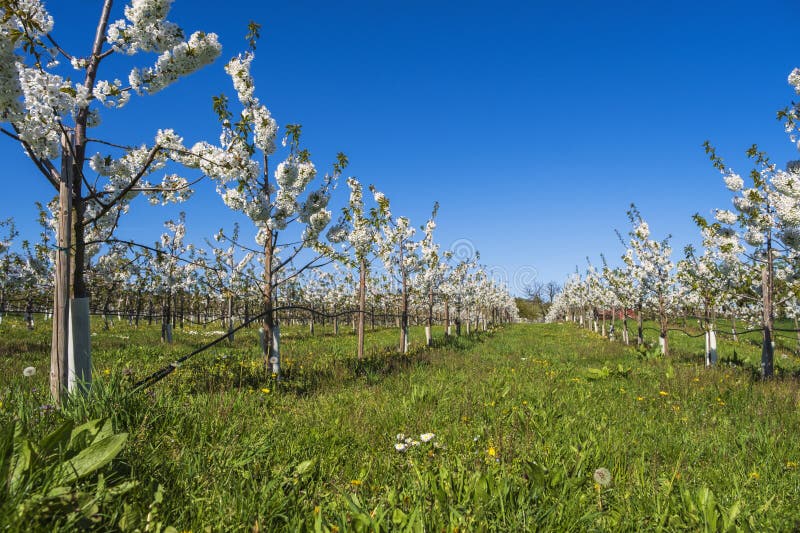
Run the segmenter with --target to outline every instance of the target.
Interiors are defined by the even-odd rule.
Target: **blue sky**
[[[210,96],[233,90],[223,71],[225,60],[245,49],[246,24],[252,19],[263,25],[254,68],[258,95],[281,124],[302,123],[305,143],[319,168],[327,168],[339,150],[351,159],[347,174],[376,185],[391,198],[394,213],[408,215],[417,226],[424,223],[435,200],[440,202],[438,239],[444,246],[469,238],[481,252],[482,262],[514,279],[514,273],[536,271],[542,280],[561,280],[588,256],[598,264],[600,252],[615,260],[622,251],[613,229],[627,230],[626,208],[635,201],[657,238],[672,233],[676,255],[686,243],[699,241],[690,215],[729,205],[730,197],[700,146],[707,138],[739,173],[750,170],[743,151],[756,142],[778,162],[799,158],[774,113],[797,97],[785,80],[800,60],[794,45],[800,5],[788,0],[760,2],[498,2],[478,1],[250,2],[242,0],[215,2],[175,0],[170,18],[190,32],[199,29],[219,33],[224,55],[214,65],[152,97],[134,98],[125,110],[104,112],[103,138],[126,144],[151,141],[157,128],[174,128],[190,142],[219,135]],[[47,201],[52,192],[9,138],[0,143],[8,194],[0,196],[0,217],[14,216],[25,237],[36,232],[34,200]],[[99,9],[99,0],[47,1],[56,22],[55,34],[69,50],[85,55]],[[190,238],[198,242],[235,219],[208,183],[201,183],[194,198],[178,208],[186,211]],[[122,221],[120,235],[150,243],[161,233],[161,223],[177,211],[140,204]],[[153,62],[154,55],[134,57],[139,66]],[[128,70],[113,70],[100,77],[123,77]],[[347,187],[341,184],[337,205],[346,199]],[[121,18],[121,2],[113,18]]]

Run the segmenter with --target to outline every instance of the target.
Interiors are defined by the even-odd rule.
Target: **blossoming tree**
[[[367,286],[372,262],[379,257],[382,249],[382,230],[390,218],[390,203],[386,196],[373,187],[369,187],[374,199],[374,206],[368,209],[364,206],[363,187],[357,179],[351,177],[347,181],[350,192],[349,203],[343,212],[343,219],[333,232],[333,238],[344,243],[346,247],[339,256],[339,261],[352,268],[357,268],[359,273],[358,291],[357,344],[357,359],[363,358],[364,350]]]
[[[274,375],[280,376],[279,330],[273,312],[276,287],[287,279],[280,274],[306,249],[314,253],[295,268],[293,276],[326,263],[333,250],[319,239],[332,217],[327,207],[335,181],[348,163],[344,154],[338,154],[332,173],[317,181],[317,169],[311,161],[309,151],[300,148],[300,125],[288,125],[282,143],[288,147],[288,155],[275,167],[274,178],[270,178],[269,160],[276,152],[277,124],[266,107],[255,95],[255,83],[249,69],[254,58],[254,41],[251,41],[251,50],[230,60],[225,68],[233,83],[241,109],[237,117],[229,110],[229,100],[224,95],[214,98],[214,108],[222,124],[219,147],[206,143],[193,148],[197,165],[209,176],[217,180],[217,189],[225,204],[232,209],[244,213],[254,224],[258,232],[256,239],[264,271],[261,287],[263,297],[262,356]],[[278,239],[290,225],[301,230],[301,235],[293,241],[282,242]],[[257,32],[257,26],[251,25],[251,32]],[[282,248],[286,253],[279,257]]]
[[[172,0],[132,0],[124,9],[125,18],[111,23],[113,0],[103,0],[89,55],[82,56],[62,48],[54,31],[54,21],[40,0],[1,0],[0,5],[0,118],[7,126],[0,130],[20,144],[36,168],[58,193],[56,278],[51,371],[51,392],[58,401],[68,383],[86,378],[76,374],[75,359],[83,369],[91,368],[88,326],[89,292],[85,277],[87,243],[105,239],[113,232],[134,196],[144,191],[155,203],[185,199],[189,191],[187,180],[169,173],[158,184],[150,184],[145,178],[164,167],[168,159],[179,159],[180,140],[171,130],[159,131],[152,146],[129,147],[120,142],[97,141],[88,132],[100,122],[100,108],[118,108],[127,105],[132,95],[154,94],[213,61],[222,50],[214,33],[195,32],[187,38],[180,26],[166,20]],[[120,61],[122,69],[104,79],[100,76],[112,55],[133,55],[142,51],[160,54],[152,66],[128,68],[129,60]],[[90,148],[94,144],[115,152],[91,155]],[[73,73],[60,65],[63,60],[73,68]],[[69,76],[82,79],[73,83]]]
[[[752,146],[746,153],[755,161],[755,167],[749,174],[750,186],[746,187],[744,178],[725,165],[710,144],[706,142],[706,150],[714,166],[721,171],[727,188],[734,193],[733,204],[735,211],[717,210],[715,223],[710,223],[700,216],[694,217],[698,225],[721,243],[722,250],[730,256],[738,256],[742,263],[758,265],[760,277],[752,276],[752,283],[744,284],[740,292],[742,297],[758,302],[760,309],[760,326],[762,330],[762,350],[761,373],[764,378],[774,374],[774,320],[776,307],[789,300],[800,281],[800,274],[795,267],[797,263],[797,252],[800,248],[800,173],[796,166],[791,165],[783,171],[770,161],[765,153]]]
[[[641,288],[641,306],[648,304],[656,311],[659,319],[659,345],[663,355],[668,355],[668,340],[667,336],[668,318],[676,303],[676,287],[673,275],[674,265],[670,258],[672,249],[669,243],[669,237],[661,241],[650,239],[650,231],[649,226],[644,220],[636,207],[632,205],[628,213],[632,228],[629,232],[630,239],[629,246],[623,259],[630,270],[634,275],[636,282]],[[642,339],[642,320],[640,307],[639,318],[639,338]]]

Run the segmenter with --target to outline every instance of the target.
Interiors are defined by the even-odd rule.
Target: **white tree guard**
[[[431,330],[430,326],[425,326],[425,333],[426,341],[426,345],[430,345],[431,343]]]
[[[659,337],[659,346],[662,356],[665,352],[665,338],[660,336]]]
[[[706,333],[706,366],[712,366],[716,364],[718,359],[717,354],[717,343],[715,331],[712,329]]]
[[[272,370],[273,374],[280,375],[280,326],[276,323],[273,327],[272,340],[272,349],[269,362],[272,366]]]
[[[87,392],[91,384],[91,348],[89,298],[78,298],[70,300],[70,314],[68,338],[68,391],[72,393],[78,391]]]

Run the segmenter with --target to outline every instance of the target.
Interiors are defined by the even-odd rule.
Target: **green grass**
[[[708,369],[701,367],[703,340],[671,335],[673,358],[650,357],[572,325],[516,325],[443,343],[441,329],[436,329],[437,347],[424,349],[422,328],[412,329],[413,352],[408,357],[394,354],[399,334],[392,328],[368,333],[368,359],[355,361],[355,338],[344,325],[338,337],[326,332],[311,338],[301,326],[284,328],[283,356],[288,374],[280,384],[265,374],[257,355],[255,330],[245,331],[231,347],[224,343],[190,361],[148,392],[127,395],[131,382],[214,337],[177,330],[175,346],[160,345],[156,327],[97,329],[93,338],[97,379],[91,396],[56,412],[46,408],[48,331],[43,323],[32,333],[8,319],[0,327],[0,369],[2,376],[0,423],[20,420],[37,439],[67,418],[79,422],[109,415],[117,430],[129,433],[126,449],[103,472],[106,485],[135,480],[136,486],[114,501],[100,501],[92,518],[53,514],[51,508],[20,504],[20,497],[6,499],[0,507],[0,520],[12,530],[71,529],[77,524],[105,529],[134,529],[170,525],[182,530],[242,531],[251,530],[385,531],[666,530],[702,529],[789,530],[799,527],[800,453],[797,381],[791,376],[796,360],[789,346],[778,346],[781,377],[766,383],[754,379],[750,359],[759,349],[747,339],[719,346],[725,362],[737,351],[737,364]],[[398,432],[417,439],[428,431],[437,437],[401,453],[394,450]],[[608,467],[614,480],[608,488],[594,484],[593,472]],[[34,364],[39,372],[34,378],[22,378],[22,367]],[[88,480],[74,490],[95,492],[97,479]]]

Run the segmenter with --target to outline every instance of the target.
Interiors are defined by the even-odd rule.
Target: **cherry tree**
[[[185,260],[187,255],[194,249],[193,245],[184,242],[186,230],[184,213],[180,213],[179,220],[169,220],[164,224],[167,230],[155,244],[150,268],[153,273],[151,290],[161,297],[161,342],[173,343],[173,299],[176,291],[184,290],[194,284],[194,276],[198,267],[195,262]]]
[[[420,243],[413,240],[416,231],[407,217],[400,216],[398,217],[388,216],[388,224],[383,225],[382,230],[380,255],[385,269],[391,276],[399,289],[400,305],[400,352],[408,353],[409,345],[408,329],[409,323],[409,289],[411,278],[421,267],[421,260],[419,254]]]
[[[69,361],[79,359],[84,370],[91,368],[88,324],[89,290],[86,281],[87,244],[109,238],[136,195],[146,193],[154,203],[184,200],[191,192],[186,179],[170,173],[153,185],[145,178],[166,166],[167,160],[179,160],[186,154],[179,137],[171,130],[158,130],[152,146],[128,146],[124,143],[91,138],[89,130],[100,123],[100,108],[119,108],[129,104],[132,95],[152,95],[210,63],[221,53],[216,34],[196,31],[187,38],[180,26],[166,20],[172,0],[132,0],[124,9],[125,18],[111,22],[113,0],[103,0],[88,56],[65,50],[54,30],[54,20],[40,0],[2,0],[0,26],[0,120],[6,124],[0,131],[18,142],[37,170],[58,194],[56,276],[51,373],[51,392],[58,402],[76,369]],[[112,56],[130,56],[141,52],[159,54],[153,65],[130,68],[130,59],[119,60],[116,72],[109,71],[107,78],[100,77]],[[107,153],[90,153],[91,145],[102,147]]]
[[[251,24],[251,50],[228,61],[225,69],[233,83],[241,110],[236,117],[230,110],[228,98],[223,95],[214,98],[214,108],[223,126],[219,146],[204,143],[193,148],[197,164],[205,174],[217,180],[217,190],[227,206],[246,215],[257,229],[258,258],[263,264],[261,287],[263,311],[262,330],[262,356],[274,375],[280,378],[280,332],[273,312],[276,287],[290,278],[280,275],[305,250],[313,251],[312,257],[303,261],[291,276],[327,263],[333,250],[319,239],[332,218],[327,206],[335,182],[348,162],[340,152],[331,172],[317,181],[317,169],[311,161],[309,151],[300,148],[300,125],[288,125],[282,143],[288,147],[288,154],[274,169],[274,181],[270,178],[269,159],[276,153],[277,125],[270,112],[255,95],[255,84],[250,71],[259,26]],[[298,228],[302,234],[293,240],[279,241],[280,235],[291,226]],[[238,243],[244,249],[253,250]]]
[[[668,355],[668,340],[667,335],[669,314],[673,311],[678,300],[675,281],[673,274],[674,266],[670,258],[672,252],[668,237],[660,241],[650,239],[650,228],[633,204],[627,214],[633,227],[629,232],[629,244],[623,259],[641,289],[640,296],[639,327],[638,325],[640,342],[642,337],[642,306],[647,304],[657,313],[660,327],[659,338],[659,345],[663,355]]]
[[[622,331],[622,341],[627,345],[629,344],[628,315],[628,310],[634,308],[636,301],[636,294],[629,274],[626,268],[617,267],[611,268],[603,256],[603,276],[610,295],[610,299],[612,303],[612,314],[614,321],[616,318],[616,308],[621,309],[623,326]]]
[[[433,315],[435,304],[435,297],[440,296],[441,288],[448,274],[450,268],[448,262],[452,255],[450,251],[441,252],[439,244],[434,241],[433,234],[436,227],[435,221],[439,206],[436,202],[430,218],[423,229],[425,235],[420,243],[420,252],[423,269],[417,277],[417,282],[421,293],[427,297],[427,323],[425,327],[426,339],[426,345],[431,346],[432,338]],[[449,316],[449,309],[445,309],[445,314]],[[447,300],[443,303],[447,306]]]
[[[249,269],[254,256],[256,255],[256,251],[246,251],[240,258],[236,259],[236,254],[239,249],[239,224],[234,224],[232,232],[228,236],[222,229],[214,236],[214,240],[219,243],[227,242],[227,248],[208,243],[214,258],[213,263],[206,261],[204,269],[206,282],[216,291],[224,296],[226,304],[224,316],[227,322],[228,342],[234,342],[234,316],[236,295],[245,295],[254,276],[249,275]]]
[[[382,240],[384,229],[389,222],[391,216],[389,199],[374,187],[369,187],[374,200],[374,205],[368,209],[365,204],[362,184],[356,178],[350,177],[347,181],[350,192],[348,207],[343,210],[343,218],[333,231],[333,237],[345,246],[338,258],[345,266],[358,269],[359,277],[357,294],[358,302],[357,333],[357,358],[363,358],[364,351],[367,287],[373,262],[380,257],[385,245]]]
[[[16,272],[17,256],[11,249],[18,234],[13,218],[8,218],[4,220],[0,220],[0,248],[0,324],[2,323],[3,317],[6,310],[8,295],[10,288],[14,286],[14,281]]]
[[[759,322],[762,332],[761,375],[766,378],[774,374],[774,326],[775,308],[793,297],[793,289],[798,286],[797,254],[800,249],[800,170],[793,164],[783,171],[770,161],[765,153],[752,146],[746,154],[756,163],[749,175],[749,182],[726,166],[710,144],[706,142],[706,150],[714,166],[722,172],[725,185],[734,195],[732,201],[734,210],[716,210],[715,223],[710,223],[702,217],[696,215],[695,220],[702,229],[719,242],[720,250],[728,256],[739,259],[741,263],[757,265],[757,272],[751,271],[750,282],[743,285],[740,296],[757,304],[760,314]]]

